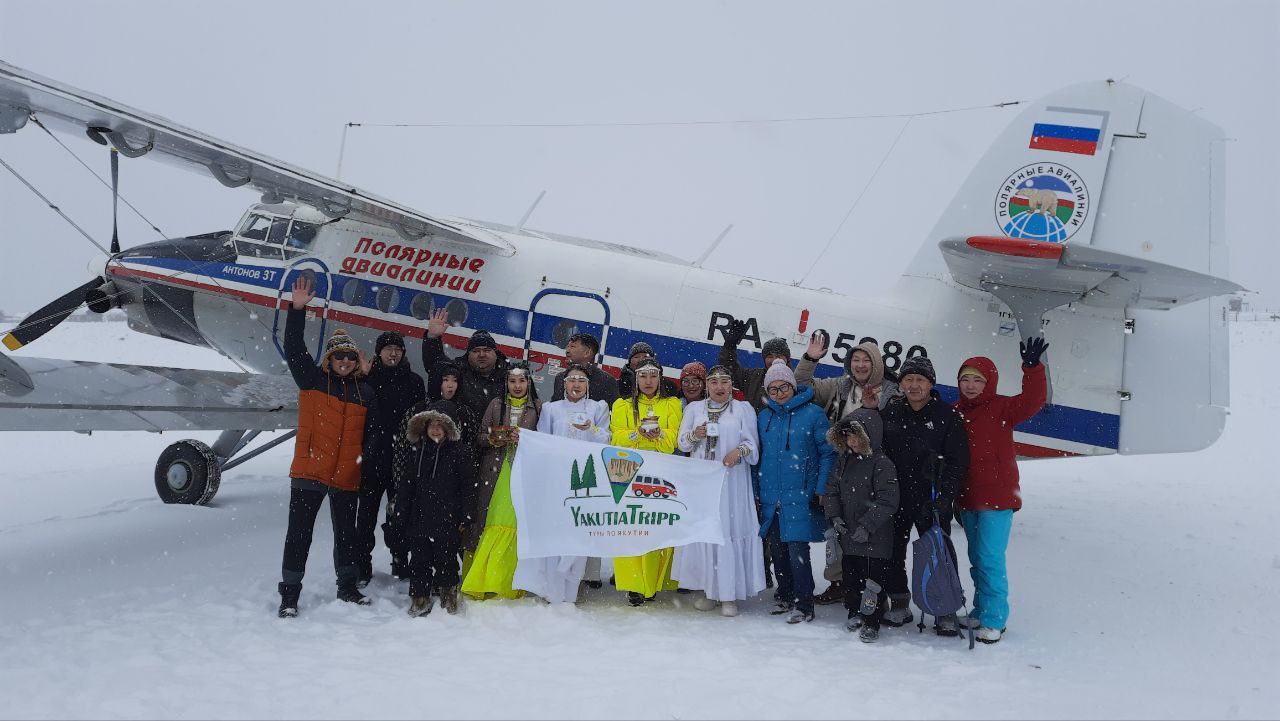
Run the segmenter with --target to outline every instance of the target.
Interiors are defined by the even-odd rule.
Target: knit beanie
[[[796,380],[793,372],[787,362],[781,359],[777,359],[766,371],[764,384],[766,389],[779,380],[790,384],[794,389],[797,385]]]
[[[899,379],[903,379],[908,375],[915,374],[923,376],[928,379],[931,384],[936,384],[936,374],[932,363],[926,356],[917,356],[908,359],[903,363],[899,371]]]
[[[704,364],[697,361],[686,364],[682,369],[679,378],[680,382],[689,376],[700,378],[705,382],[708,374]]]
[[[321,363],[321,367],[327,371],[329,368],[329,363],[330,357],[333,353],[341,351],[348,351],[358,353],[359,349],[350,337],[344,328],[336,328],[326,342]],[[357,373],[360,372],[359,366],[357,366]]]
[[[479,330],[472,335],[468,341],[467,348],[467,352],[479,348],[485,347],[497,350],[496,343],[491,335],[487,331]]]
[[[780,337],[776,337],[765,342],[762,348],[762,355],[766,356],[771,355],[779,356],[790,359],[790,349],[786,340]]]
[[[960,379],[967,375],[972,375],[985,382],[987,379],[985,375],[980,371],[978,369],[971,366],[963,366],[961,369],[957,377]]]
[[[403,337],[400,333],[393,331],[388,331],[379,335],[375,344],[375,354],[380,354],[383,349],[388,346],[396,346],[405,350],[405,343]]]
[[[628,361],[632,358],[639,354],[646,354],[652,356],[656,355],[652,347],[649,343],[643,341],[639,341],[632,346],[628,355]]]
[[[360,352],[360,348],[357,348],[355,341],[352,341],[351,336],[347,336],[347,328],[335,328],[333,334],[324,345],[324,354],[327,360],[331,352],[340,351],[345,351]]]

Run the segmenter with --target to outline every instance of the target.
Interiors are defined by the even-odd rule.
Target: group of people
[[[296,281],[284,336],[287,361],[300,390],[299,417],[278,615],[295,617],[314,521],[324,497],[330,499],[339,600],[365,605],[382,496],[388,499],[383,531],[395,576],[409,581],[410,616],[426,615],[437,598],[448,613],[457,613],[461,595],[476,599],[532,595],[549,602],[577,602],[584,586],[601,588],[600,558],[519,558],[510,477],[520,432],[531,430],[604,444],[719,461],[726,469],[720,507],[724,544],[697,543],[613,560],[613,584],[637,607],[663,592],[694,593],[693,607],[736,617],[739,603],[774,588],[772,613],[795,625],[814,620],[816,604],[844,602],[848,629],[868,643],[877,640],[882,625],[901,626],[914,621],[905,558],[913,527],[921,535],[936,525],[949,534],[955,510],[965,531],[976,598],[968,618],[936,617],[934,632],[954,637],[965,624],[985,643],[1002,639],[1009,611],[1005,559],[1013,512],[1021,507],[1013,429],[1044,406],[1046,391],[1043,338],[1022,342],[1022,393],[997,396],[998,370],[987,357],[968,358],[957,372],[958,400],[953,406],[940,399],[934,367],[926,356],[907,358],[895,375],[887,371],[877,344],[865,341],[848,352],[841,377],[815,378],[815,367],[828,351],[826,334],[816,332],[793,371],[788,343],[778,337],[763,344],[763,367],[743,367],[736,351],[747,329],[740,321],[730,324],[716,366],[688,362],[673,383],[648,342],[634,343],[618,378],[596,365],[600,341],[585,332],[572,336],[565,351],[569,365],[555,380],[553,398],[540,401],[527,363],[505,359],[488,333],[476,331],[458,361],[446,357],[442,337],[449,324],[444,310],[431,315],[421,345],[429,386],[409,367],[403,337],[391,331],[380,336],[370,362],[341,329],[333,332],[317,365],[303,344],[306,306],[314,295],[310,280]],[[809,544],[826,541],[827,592],[816,596]]]

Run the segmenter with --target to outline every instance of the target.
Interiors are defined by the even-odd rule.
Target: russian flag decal
[[[1105,129],[1108,113],[1104,111],[1047,107],[1033,127],[1029,148],[1034,149],[1088,155],[1095,155]]]

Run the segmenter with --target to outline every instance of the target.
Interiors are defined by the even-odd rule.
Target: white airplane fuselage
[[[714,365],[723,341],[721,331],[731,319],[748,320],[749,330],[738,356],[745,365],[761,365],[760,346],[771,337],[784,337],[798,359],[814,329],[826,330],[833,344],[817,375],[839,375],[847,349],[868,338],[879,343],[890,371],[908,357],[927,354],[936,366],[942,397],[955,399],[955,373],[967,357],[990,356],[1004,371],[999,391],[1017,394],[1020,382],[1017,332],[1008,312],[984,293],[959,286],[945,276],[903,276],[891,295],[875,300],[702,269],[665,256],[618,246],[484,225],[514,247],[514,252],[466,247],[430,237],[410,242],[384,227],[356,221],[330,221],[306,206],[256,206],[249,209],[236,232],[222,239],[176,240],[131,248],[107,266],[107,273],[124,292],[131,327],[136,330],[213,347],[259,373],[283,373],[283,309],[295,276],[309,270],[319,279],[307,337],[314,350],[335,327],[342,327],[371,352],[377,335],[390,329],[407,337],[413,363],[431,309],[448,308],[452,330],[445,335],[446,344],[460,349],[474,330],[487,329],[508,357],[523,357],[554,372],[570,334],[584,329],[603,339],[603,366],[618,370],[636,340],[650,343],[671,376],[689,361]],[[1046,314],[1044,325],[1049,340],[1069,339],[1051,359],[1054,402],[1017,432],[1020,454],[1032,457],[1114,453],[1118,447],[1123,313],[1099,309],[1063,309]],[[271,243],[245,239],[258,217],[271,221],[317,224],[320,230],[305,247],[291,247],[281,227]],[[145,299],[138,284],[167,295],[167,304]]]

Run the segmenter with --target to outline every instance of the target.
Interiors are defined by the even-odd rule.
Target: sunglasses
[[[339,361],[357,361],[359,357],[357,352],[345,351],[339,351],[331,354],[331,359]]]

